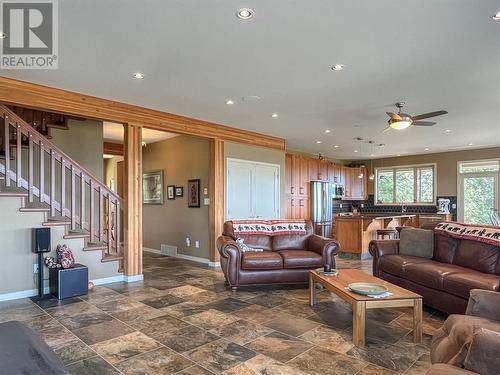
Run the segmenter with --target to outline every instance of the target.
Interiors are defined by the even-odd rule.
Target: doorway
[[[479,161],[459,162],[458,169],[458,217],[460,222],[468,224],[473,224],[492,225],[492,216],[500,210],[499,201],[499,196],[500,160],[487,160],[485,161]]]

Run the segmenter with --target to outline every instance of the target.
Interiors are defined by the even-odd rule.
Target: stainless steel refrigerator
[[[315,234],[330,238],[332,237],[332,227],[333,205],[333,201],[335,193],[335,185],[327,182],[312,181],[310,186],[311,196],[311,219]]]

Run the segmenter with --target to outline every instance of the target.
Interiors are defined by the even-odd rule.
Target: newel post
[[[142,266],[143,246],[142,211],[142,126],[134,124],[124,124],[124,167],[125,171],[124,182],[124,271],[126,276],[131,276],[142,275],[143,270]]]

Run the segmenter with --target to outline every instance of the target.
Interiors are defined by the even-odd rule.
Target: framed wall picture
[[[188,198],[188,207],[199,208],[200,206],[200,179],[190,179],[192,180],[188,180],[187,192]]]
[[[174,200],[175,198],[175,186],[173,185],[168,185],[167,188],[167,199],[170,200]]]
[[[160,205],[164,203],[163,190],[163,170],[154,171],[143,173],[143,204],[160,204]]]
[[[183,197],[183,187],[181,186],[176,186],[175,189],[175,196],[178,197]]]

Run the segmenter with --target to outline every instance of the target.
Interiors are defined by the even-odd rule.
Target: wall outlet
[[[339,205],[339,208],[343,208],[343,204],[341,202]]]
[[[191,241],[189,237],[186,237],[185,243],[186,241],[186,246],[190,247],[191,245]]]
[[[204,205],[209,205],[210,203],[210,199],[208,198],[204,198]]]
[[[364,203],[361,203],[361,208],[364,208],[365,207]]]
[[[199,248],[200,247],[200,243],[197,239],[195,242],[195,248]]]
[[[458,208],[457,207],[457,206],[454,202],[452,205],[453,210],[454,209]]]
[[[39,264],[35,263],[33,265],[33,273],[37,274],[38,272],[38,265]]]
[[[204,195],[208,195],[208,189],[206,188],[203,189]]]

